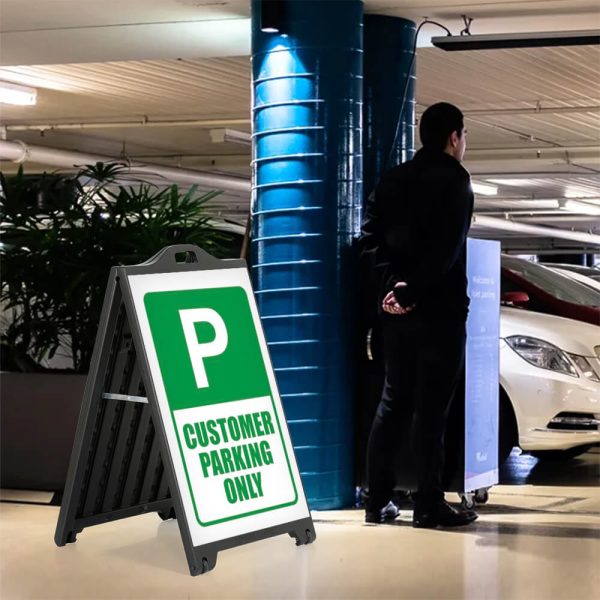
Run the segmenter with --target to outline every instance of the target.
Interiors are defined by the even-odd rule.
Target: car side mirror
[[[504,292],[501,297],[501,303],[505,305],[517,307],[525,307],[529,303],[530,299],[527,293],[519,291]]]

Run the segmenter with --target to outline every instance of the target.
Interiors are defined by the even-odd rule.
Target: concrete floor
[[[488,504],[480,508],[481,519],[465,530],[414,530],[410,525],[411,511],[403,511],[395,525],[363,525],[361,510],[313,513],[318,539],[310,546],[297,548],[289,537],[283,536],[221,552],[215,570],[204,576],[190,578],[175,521],[163,522],[155,515],[146,515],[91,528],[80,534],[77,543],[59,549],[52,543],[58,507],[17,503],[18,495],[4,493],[0,510],[1,600],[33,599],[221,599],[353,598],[418,599],[566,599],[600,598],[600,448],[581,458],[548,466],[528,456],[512,456],[502,474],[502,485],[493,488]]]

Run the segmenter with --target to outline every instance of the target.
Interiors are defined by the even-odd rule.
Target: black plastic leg
[[[296,530],[289,532],[290,537],[295,538],[297,546],[311,544],[316,538],[316,534],[313,525],[308,525],[303,529]]]
[[[69,531],[59,538],[55,536],[55,543],[60,547],[64,546],[69,543],[75,543],[77,536],[83,529],[79,529],[77,530]]]
[[[193,576],[201,575],[206,573],[214,569],[216,565],[217,559],[217,553],[208,553],[204,556],[198,556],[198,560],[197,564],[190,565],[190,574]]]

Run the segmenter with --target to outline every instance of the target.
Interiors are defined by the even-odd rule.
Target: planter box
[[[86,375],[42,374],[2,372],[0,376],[0,483],[2,488],[25,489],[63,492],[86,380]]]

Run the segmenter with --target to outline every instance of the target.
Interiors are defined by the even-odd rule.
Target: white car
[[[500,401],[500,434],[501,458],[506,457],[506,449],[518,444],[523,450],[541,457],[572,457],[585,452],[590,446],[600,442],[600,327],[582,322],[555,316],[503,306],[501,310],[500,369],[501,396]]]

